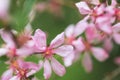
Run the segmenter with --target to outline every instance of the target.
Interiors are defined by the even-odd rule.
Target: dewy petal
[[[86,2],[82,1],[80,2],[79,2],[75,4],[76,6],[79,10],[81,14],[89,14],[91,10],[90,9]]]
[[[40,50],[45,50],[46,48],[46,36],[45,32],[41,31],[43,30],[37,29],[35,32],[34,37],[33,35],[33,39],[37,48]]]
[[[86,29],[88,26],[88,25],[87,21],[83,19],[84,20],[79,21],[76,25],[74,32],[74,34],[76,37],[83,33]]]
[[[13,70],[12,69],[8,69],[10,70],[5,71],[2,76],[1,79],[2,80],[8,80],[12,77],[13,73]]]
[[[81,52],[82,51],[86,48],[85,47],[82,41],[82,38],[80,36],[77,40],[73,41],[73,45],[75,46],[76,50]]]
[[[0,56],[2,56],[6,54],[7,54],[8,50],[9,49],[4,48],[0,48]]]
[[[55,48],[59,46],[64,43],[64,32],[62,32],[62,33],[57,35],[51,42],[50,47]]]
[[[52,58],[51,61],[51,65],[53,70],[57,75],[62,76],[66,73],[65,67],[58,62],[55,58]]]
[[[0,34],[2,38],[7,45],[7,47],[14,48],[17,46],[15,44],[11,33],[2,29],[0,31]]]
[[[75,26],[72,24],[70,25],[66,28],[65,33],[66,37],[68,37],[68,38],[72,36],[73,36]]]
[[[51,77],[51,73],[52,73],[50,64],[48,60],[45,60],[44,65],[44,76],[46,80],[47,80]]]
[[[64,45],[62,46],[57,48],[53,50],[53,53],[55,53],[63,57],[67,56],[68,55],[73,52],[73,47],[70,45]]]
[[[64,62],[64,65],[67,67],[71,66],[75,57],[75,53],[73,52],[71,53],[67,56],[63,58]]]
[[[91,50],[93,55],[97,60],[101,61],[105,61],[109,56],[107,52],[103,49],[99,47],[92,47]]]
[[[10,79],[8,80],[20,80],[20,77],[18,76],[14,76]]]
[[[86,71],[87,72],[91,72],[93,67],[92,66],[92,61],[90,56],[89,53],[85,52],[82,60],[82,64]]]

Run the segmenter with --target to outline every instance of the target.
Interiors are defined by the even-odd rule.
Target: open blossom
[[[13,37],[12,32],[2,29],[0,30],[0,34],[2,38],[5,43],[3,47],[1,48],[0,49],[0,56],[7,55],[7,56],[12,58],[13,57],[18,56],[22,56],[20,57],[25,56],[32,54],[33,52],[33,50],[29,48],[32,46],[32,43],[29,39],[27,40],[26,41],[25,43],[27,44],[24,44],[18,48],[18,45],[21,43],[17,43],[16,45],[17,40],[16,42],[15,39]],[[23,39],[25,39],[23,36],[22,38],[23,42],[24,41],[26,40],[24,40]],[[24,36],[26,35],[22,35]],[[31,36],[30,34],[29,36]]]
[[[43,62],[44,71],[44,75],[45,79],[49,79],[51,75],[52,71],[53,68],[53,70],[57,75],[62,76],[64,75],[66,71],[63,65],[58,62],[54,57],[55,53],[56,54],[64,58],[64,57],[69,56],[69,54],[73,51],[73,47],[70,45],[63,45],[64,41],[64,33],[62,33],[56,36],[51,42],[49,46],[47,46],[46,41],[46,35],[42,30],[38,29],[35,31],[34,37],[33,35],[33,40],[35,44],[35,45],[34,49],[42,55],[43,55],[43,56],[45,60]]]
[[[65,44],[68,44],[73,46],[74,48],[73,54],[72,52],[71,55],[68,56],[64,58],[65,61],[69,59],[66,58],[71,58],[71,60],[69,60],[69,64],[67,64],[65,63],[66,66],[70,66],[71,65],[73,61],[78,59],[80,54],[84,49],[85,48],[81,38],[82,37],[81,34],[84,33],[84,32],[88,26],[88,22],[87,21],[88,17],[85,17],[84,19],[80,21],[75,25],[70,25],[66,28],[65,33]]]
[[[26,79],[30,76],[34,74],[41,69],[42,65],[41,66],[42,63],[39,65],[36,64],[31,62],[26,62],[22,60],[14,60],[16,61],[12,61],[10,62],[10,66],[8,70],[4,72],[2,76],[1,75],[1,80],[21,80]]]
[[[95,29],[96,31],[95,27],[91,26],[93,27],[89,26],[86,30],[86,39],[82,39],[83,42],[85,47],[83,56],[82,61],[82,63],[84,67],[87,72],[91,72],[92,68],[92,61],[90,55],[92,54],[97,60],[101,62],[106,60],[109,56],[107,52],[106,50],[105,52],[105,49],[100,47],[94,46],[98,43],[98,40],[101,40],[101,37],[98,32],[97,34],[96,32]],[[97,43],[96,42],[97,40]]]

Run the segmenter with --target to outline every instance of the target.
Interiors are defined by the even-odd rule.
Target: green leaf
[[[29,20],[29,18],[28,17],[30,12],[33,8],[36,1],[37,0],[25,0],[24,2],[23,0],[23,5],[21,6],[22,7],[17,10],[15,9],[16,10],[12,15],[12,19],[11,24],[12,28],[18,31],[20,31],[24,29],[24,28],[27,24]]]

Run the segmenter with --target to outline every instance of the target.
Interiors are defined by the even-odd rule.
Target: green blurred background
[[[68,25],[77,23],[80,20],[85,16],[80,15],[80,14],[76,7],[75,8],[75,3],[81,1],[79,0],[61,0],[63,1],[62,5],[60,5],[61,10],[62,14],[61,15],[57,15],[53,13],[52,14],[49,10],[41,11],[43,12],[37,11],[36,10],[36,14],[34,19],[32,23],[31,23],[33,30],[34,33],[35,29],[39,28],[46,32],[48,36],[48,43],[58,34],[65,30],[65,29]],[[92,72],[90,73],[86,73],[84,69],[81,64],[81,62],[80,60],[76,62],[70,67],[66,68],[66,74],[62,77],[57,76],[53,71],[52,76],[50,79],[51,80],[102,80],[105,76],[110,74],[110,72],[111,72],[119,66],[115,65],[113,61],[116,56],[120,55],[120,46],[116,45],[115,45],[113,50],[110,54],[110,58],[104,62],[99,62],[93,57],[92,56],[93,62],[93,67],[94,67]],[[49,0],[11,0],[10,14],[11,14],[12,19],[10,23],[9,24],[12,28],[20,32],[24,29],[25,25],[29,22],[28,16],[31,10],[35,5],[37,3],[45,2],[49,3],[51,1]],[[0,75],[7,69],[7,65],[4,64],[4,63],[6,60],[6,58],[4,57],[0,57]],[[34,56],[31,56],[25,60],[37,62],[39,59]],[[37,76],[40,80],[44,80],[42,73],[43,73],[43,70],[34,75]],[[120,80],[120,75],[119,75],[113,80]],[[17,5],[17,1],[19,2],[19,6]],[[1,27],[2,29],[2,25],[1,23]]]

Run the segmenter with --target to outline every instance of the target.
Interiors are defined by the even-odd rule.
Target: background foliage
[[[48,36],[48,43],[58,34],[64,30],[69,24],[74,24],[81,20],[83,16],[82,17],[75,6],[75,3],[81,1],[79,0],[62,0],[64,1],[64,5],[61,6],[62,10],[62,16],[56,16],[48,11],[38,12],[37,11],[34,19],[32,23],[33,33],[35,29],[39,28],[46,32]],[[84,69],[81,64],[81,62],[80,60],[74,63],[71,67],[67,68],[67,72],[66,73],[63,77],[59,77],[53,73],[51,78],[49,79],[52,80],[101,80],[112,71],[116,68],[119,67],[115,65],[113,61],[116,56],[120,55],[119,53],[120,51],[120,46],[116,45],[113,50],[110,54],[110,58],[106,61],[102,63],[99,62],[92,57],[93,59],[94,68],[92,72],[90,73],[86,73]],[[24,29],[25,25],[28,23],[29,19],[28,20],[28,15],[34,5],[39,2],[47,2],[50,0],[11,0],[11,6],[10,11],[12,18],[12,20],[10,24],[8,25],[12,26],[10,27],[20,32]],[[7,68],[8,67],[4,64],[4,60],[5,62],[7,58],[3,56],[4,57],[0,57],[0,76]],[[37,62],[39,59],[34,56],[31,56],[25,60]],[[43,70],[41,71],[34,76],[37,76],[40,80],[44,80],[42,74]],[[120,76],[118,76],[115,80],[120,80]],[[19,7],[17,4],[16,6],[16,1],[19,1]],[[2,24],[0,24],[1,26],[2,28]]]

